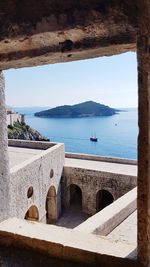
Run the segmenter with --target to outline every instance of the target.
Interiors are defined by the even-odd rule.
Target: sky
[[[67,63],[54,64],[29,68],[13,69],[5,71],[6,93],[6,102],[8,106],[15,107],[53,107],[68,104],[75,104],[91,100],[115,108],[126,107],[137,107],[137,66],[136,53],[130,52],[119,55],[108,57],[103,57],[87,60],[78,61]]]

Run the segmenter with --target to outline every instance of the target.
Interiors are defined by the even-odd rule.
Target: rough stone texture
[[[137,47],[138,49],[138,73],[139,95],[139,129],[138,152],[138,161],[139,165],[138,172],[138,255],[140,262],[144,263],[144,266],[150,266],[150,38],[145,35],[141,35],[138,39]],[[149,27],[147,24],[147,31]]]
[[[44,150],[30,158],[11,168],[10,175],[10,193],[11,191],[10,204],[11,208],[10,217],[16,217],[24,219],[26,213],[28,209],[32,206],[36,206],[38,210],[39,216],[39,221],[46,222],[46,200],[49,189],[54,186],[56,193],[56,210],[57,212],[56,217],[58,217],[61,211],[61,200],[60,181],[62,173],[64,161],[64,148],[63,144],[59,144],[51,147],[51,144],[49,143],[50,148]],[[27,196],[28,189],[32,186],[33,188],[33,194],[29,199]],[[39,146],[41,146],[41,143],[35,142],[34,149]],[[50,172],[52,168],[54,174],[52,178],[50,178]],[[25,143],[27,143],[29,147],[29,142],[18,141],[18,143],[24,142],[23,143],[25,147]],[[47,145],[43,143],[43,147]],[[15,142],[17,145],[17,141]]]
[[[9,167],[8,148],[7,128],[6,115],[5,96],[5,83],[3,74],[0,70],[0,221],[9,217]]]
[[[72,184],[79,186],[82,192],[82,209],[85,213],[90,214],[92,215],[96,213],[96,194],[98,191],[103,189],[109,191],[112,195],[115,201],[117,199],[135,187],[137,182],[137,177],[133,175],[133,176],[128,174],[128,175],[123,174],[97,170],[90,168],[92,169],[86,169],[89,168],[89,164],[87,164],[87,168],[85,167],[80,167],[76,166],[72,167],[66,166],[64,168],[62,180],[62,199],[63,205],[66,209],[70,204],[70,191],[69,186]]]
[[[138,27],[137,16],[137,4],[130,0],[118,1],[101,0],[87,1],[76,1],[70,0],[60,1],[48,0],[43,2],[34,0],[27,2],[24,0],[18,3],[16,0],[9,0],[0,2],[0,68],[3,69],[39,65],[50,63],[62,62],[115,54],[136,50],[136,34]]]

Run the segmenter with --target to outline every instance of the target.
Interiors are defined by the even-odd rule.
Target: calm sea
[[[38,111],[45,109],[43,108],[15,108],[16,111],[22,113],[26,114],[26,123],[32,127],[37,130],[43,135],[49,138],[53,142],[63,142],[65,145],[65,150],[68,152],[72,152],[92,154],[97,155],[119,157],[134,159],[138,158],[137,157],[137,137],[138,133],[137,114],[137,109],[125,109],[121,112],[113,116],[105,117],[83,118],[70,118],[60,119],[42,118],[34,117],[34,113]],[[98,137],[98,142],[92,142],[88,139],[92,136],[91,135],[96,133],[97,139]]]

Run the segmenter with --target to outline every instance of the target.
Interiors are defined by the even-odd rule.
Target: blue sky
[[[91,100],[116,108],[121,107],[137,107],[137,68],[136,53],[130,52],[119,55],[108,57],[103,57],[94,59],[78,61],[69,63],[54,64],[30,68],[24,68],[16,70],[12,69],[5,72],[6,90],[6,101],[8,105],[16,107],[39,106],[44,107],[52,107],[67,104],[73,104]]]

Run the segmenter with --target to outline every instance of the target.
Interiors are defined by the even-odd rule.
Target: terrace
[[[131,160],[103,157],[75,154],[70,154],[66,153],[66,157],[63,166],[63,174],[61,183],[63,185],[65,177],[68,175],[68,179],[74,179],[74,184],[82,186],[82,210],[78,209],[78,206],[74,206],[68,207],[60,212],[60,218],[56,220],[55,225],[62,227],[69,228],[89,234],[93,233],[97,235],[106,235],[113,240],[122,241],[124,240],[128,243],[134,243],[136,246],[136,233],[137,229],[136,224],[136,190],[133,189],[130,193],[126,193],[136,185],[137,169],[136,161]],[[44,179],[41,184],[45,182],[45,177],[41,177],[37,170],[39,165],[35,164],[39,159],[41,161],[44,156],[52,153],[53,158],[53,150],[59,150],[61,145],[47,142],[36,142],[13,140],[9,140],[9,155],[11,171],[13,175],[12,180],[14,176],[16,176],[15,181],[17,188],[20,182],[24,181],[22,187],[25,188],[28,183],[27,177],[25,181],[23,175],[18,175],[18,171],[23,169],[25,172],[29,173],[30,179],[30,184],[32,184],[35,192],[36,185],[32,180],[36,180],[35,174],[39,176],[38,183],[39,185],[40,181],[39,179]],[[105,183],[101,179],[108,181],[109,179],[110,182],[113,176],[113,182],[116,174],[116,181],[118,180],[120,175],[121,182],[115,190],[120,191],[120,195],[117,195],[115,201],[109,206],[100,211],[95,216],[89,217],[93,214],[92,207],[96,205],[93,197],[96,186],[94,186],[94,191],[92,188],[93,181],[100,182],[100,187]],[[87,179],[87,175],[91,175],[88,184],[89,189],[90,187],[91,199],[91,207],[87,205],[84,194],[86,195],[87,185],[84,186],[84,179]],[[50,158],[44,165],[45,170],[52,163]],[[67,196],[66,191],[61,197],[61,202],[65,199],[66,201]],[[34,205],[34,199],[29,201],[29,206]],[[53,181],[52,185],[56,185],[60,180],[59,176],[57,182]],[[32,178],[31,176],[31,172],[27,171],[34,168],[34,172],[32,171]],[[76,173],[77,170],[81,170],[82,174]],[[23,209],[24,203],[21,203],[21,210]],[[21,218],[21,214],[18,213],[16,216]],[[108,190],[114,190],[112,185]],[[51,184],[47,184],[47,191]],[[17,200],[21,201],[18,194]],[[46,194],[42,199],[46,200]],[[15,208],[19,210],[19,204]],[[82,177],[82,183],[80,183],[81,175]],[[19,187],[22,192],[21,183]],[[43,201],[37,206],[40,207]],[[35,196],[37,199],[41,196]],[[75,177],[71,178],[75,173]],[[106,189],[106,185],[102,186]],[[65,192],[68,188],[64,188]],[[15,194],[17,194],[17,190],[16,188]],[[125,192],[127,195],[123,196]],[[67,173],[69,169],[69,175]],[[103,177],[105,173],[106,177]],[[25,199],[23,198],[25,203],[26,203]],[[132,219],[132,225],[131,222],[131,217]],[[46,221],[42,219],[43,222]]]

